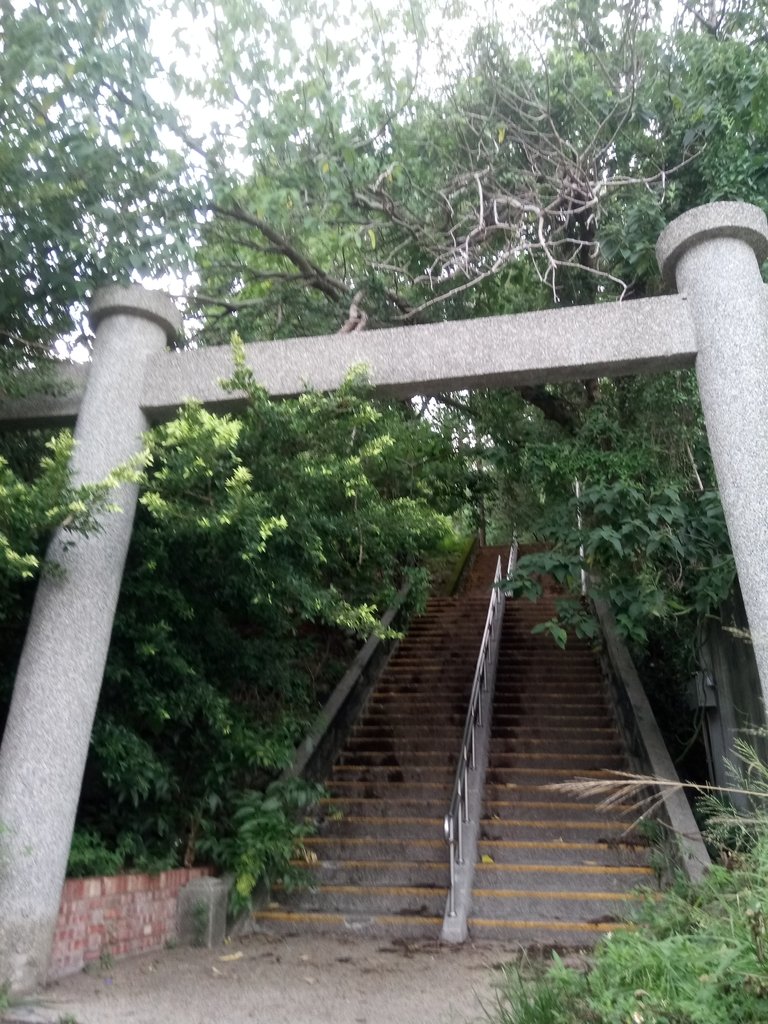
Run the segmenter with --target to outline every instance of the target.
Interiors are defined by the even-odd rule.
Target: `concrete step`
[[[351,799],[359,798],[378,799],[428,800],[447,803],[451,793],[451,782],[447,780],[442,783],[437,782],[411,783],[393,783],[338,779],[325,784],[330,796]]]
[[[391,666],[390,673],[416,672],[436,676],[448,674],[454,677],[459,677],[465,673],[472,673],[476,665],[479,647],[478,642],[478,648],[460,658],[455,654],[446,653],[444,649],[431,651],[425,649],[418,655],[401,656],[395,665]]]
[[[604,697],[605,690],[601,681],[594,678],[592,674],[578,674],[565,671],[538,676],[527,673],[511,673],[505,677],[498,676],[496,688],[499,695],[534,692],[549,693],[557,693],[562,691],[589,692]]]
[[[315,934],[338,934],[410,940],[438,940],[442,926],[442,913],[438,916],[381,915],[326,913],[296,913],[274,908],[252,914],[252,926],[255,932],[267,932],[272,935]]]
[[[572,736],[590,738],[613,738],[618,737],[617,731],[614,725],[608,723],[606,719],[596,717],[594,724],[585,725],[581,723],[566,722],[550,716],[542,719],[527,719],[523,716],[510,716],[497,731],[499,737],[543,738]]]
[[[517,864],[488,864],[478,863],[475,868],[475,885],[480,891],[509,889],[544,892],[560,890],[564,888],[575,891],[592,892],[625,893],[641,887],[655,888],[656,874],[648,866],[631,866],[617,867],[605,865]]]
[[[346,766],[367,767],[401,767],[402,763],[395,753],[390,753],[379,751],[345,751],[340,758],[338,767]],[[449,769],[456,766],[457,752],[452,750],[407,751],[408,767],[444,767]]]
[[[577,773],[585,769],[622,769],[626,761],[622,755],[608,752],[561,753],[534,751],[521,752],[493,752],[489,761],[491,768],[551,766],[561,768],[570,768]]]
[[[446,889],[449,883],[448,851],[446,846],[444,859],[435,861],[408,861],[364,860],[322,861],[309,866],[304,862],[295,862],[295,866],[316,884],[328,885],[341,884],[364,886],[419,886]]]
[[[474,660],[460,663],[454,662],[443,662],[436,658],[432,657],[422,663],[417,663],[410,659],[397,666],[382,677],[378,688],[400,688],[410,686],[429,688],[443,684],[453,689],[459,689],[462,683],[468,686],[467,677],[471,680],[475,667]]]
[[[434,654],[438,659],[448,661],[454,659],[469,661],[477,657],[482,636],[482,625],[478,624],[476,628],[466,630],[453,623],[446,624],[445,628],[430,635],[416,635],[401,643],[393,660],[395,664],[410,660],[424,660],[427,653]]]
[[[359,753],[369,756],[387,753],[395,754],[400,758],[413,756],[419,757],[428,753],[422,749],[425,744],[424,736],[410,736],[397,733],[391,736],[380,737],[366,736],[353,736],[348,739],[345,749],[345,757]],[[452,732],[436,727],[429,738],[430,747],[439,744],[443,748],[455,750],[457,755],[462,732],[455,737]],[[533,740],[528,742],[545,744],[546,741]]]
[[[600,677],[600,667],[593,653],[586,651],[564,651],[550,650],[517,644],[508,646],[503,644],[500,646],[498,666],[506,671],[510,669],[527,668],[539,672],[559,671],[567,668],[582,672],[588,672]]]
[[[473,892],[471,918],[490,920],[533,920],[551,922],[597,922],[611,916],[617,920],[627,917],[644,897],[639,894],[582,891],[565,889],[545,891],[505,889],[484,890],[476,888]]]
[[[449,669],[433,664],[414,669],[410,666],[394,669],[382,677],[375,692],[391,691],[403,694],[409,694],[431,689],[439,683],[442,691],[458,694],[470,688],[471,674],[474,670],[474,666],[457,667],[453,666]],[[464,675],[470,671],[470,682]]]
[[[609,811],[602,810],[597,803],[570,800],[563,795],[549,800],[536,800],[510,799],[508,795],[503,799],[496,799],[486,793],[483,811],[484,816],[490,820],[524,819],[541,822],[557,819],[596,821],[606,820],[632,823],[637,816],[637,812],[627,805],[612,805]]]
[[[433,783],[450,786],[453,782],[453,769],[408,765],[404,768],[376,765],[366,765],[336,764],[333,769],[330,782],[331,786],[338,781],[364,782],[368,783],[385,782],[398,784],[403,783],[420,785]]]
[[[444,812],[433,817],[419,817],[415,815],[367,816],[348,815],[338,820],[324,822],[321,834],[341,838],[365,838],[373,840],[381,837],[400,840],[442,838]]]
[[[534,690],[524,693],[518,690],[508,692],[500,691],[496,692],[494,702],[494,712],[516,711],[523,705],[529,714],[537,711],[562,713],[564,709],[582,708],[591,709],[593,714],[607,709],[607,703],[602,695],[585,694],[575,690],[556,689],[546,693],[538,692]]]
[[[602,769],[590,769],[579,767],[557,768],[545,765],[540,765],[535,767],[490,766],[486,775],[486,783],[495,786],[526,785],[535,785],[539,786],[556,785],[584,778],[589,779],[602,779],[606,776]]]
[[[453,724],[455,716],[465,717],[469,694],[459,696],[453,695],[443,698],[438,689],[425,688],[422,694],[414,694],[406,700],[401,695],[384,693],[380,695],[376,693],[372,696],[366,717],[372,713],[388,713],[416,719],[428,716],[430,720],[446,721]]]
[[[438,818],[447,813],[448,798],[405,798],[398,795],[383,798],[361,797],[335,797],[329,800],[320,801],[319,808],[322,815],[327,816],[338,814],[348,817],[356,817],[399,818],[403,817]]]
[[[440,703],[449,700],[453,703],[457,701],[463,701],[465,705],[470,695],[471,689],[471,675],[468,683],[465,677],[457,684],[453,684],[442,679],[437,683],[423,681],[396,686],[390,684],[382,685],[375,693],[377,703],[386,700],[396,699],[407,705],[427,699],[434,699],[438,692]]]
[[[406,721],[395,722],[389,721],[373,723],[366,719],[361,724],[356,726],[353,731],[352,736],[355,740],[367,738],[375,740],[382,738],[392,739],[396,737],[421,740],[423,742],[434,735],[434,727]],[[464,729],[457,724],[441,725],[441,736],[456,737],[457,743],[462,735]]]
[[[499,651],[499,664],[512,664],[533,663],[537,666],[550,666],[565,665],[588,668],[599,671],[599,665],[593,652],[586,650],[577,650],[570,648],[563,650],[533,643],[523,645],[519,643],[511,644],[501,643]]]
[[[606,705],[603,701],[586,701],[582,699],[572,699],[561,695],[555,702],[537,699],[509,699],[500,701],[494,705],[493,720],[493,727],[509,724],[510,719],[524,720],[527,724],[544,724],[551,721],[555,712],[560,719],[570,721],[577,719],[598,719],[597,724],[608,725],[613,723]],[[456,709],[451,709],[453,715]]]
[[[379,861],[383,859],[395,861],[426,861],[433,862],[445,855],[447,863],[447,847],[441,835],[431,839],[422,839],[408,840],[390,837],[341,837],[336,835],[310,836],[303,844],[323,861],[360,860]]]
[[[329,884],[315,885],[311,883],[308,887],[287,892],[276,886],[273,890],[274,899],[285,910],[292,909],[307,912],[339,913],[344,915],[361,913],[421,917],[425,916],[438,917],[444,913],[448,886],[397,886],[389,885],[363,886],[348,884]]]
[[[559,788],[559,783],[564,780],[554,780],[551,782],[538,784],[525,782],[487,783],[485,788],[484,797],[486,803],[497,801],[513,803],[528,802],[543,805],[550,803],[567,803],[571,806],[597,807],[600,802],[596,797],[590,797],[580,798],[568,791]],[[627,813],[631,810],[628,806]]]
[[[549,712],[537,714],[528,713],[522,708],[511,713],[495,708],[493,717],[492,734],[516,727],[539,730],[566,731],[614,728],[610,718],[605,714],[555,713]]]
[[[620,924],[613,918],[599,923],[577,922],[553,922],[530,920],[488,920],[472,917],[469,922],[469,936],[473,942],[496,941],[515,945],[522,949],[534,947],[549,947],[582,949],[595,945],[600,938],[627,925]]]
[[[396,727],[401,724],[409,725],[416,721],[431,720],[433,716],[425,719],[423,709],[419,708],[417,713],[406,711],[401,706],[394,704],[390,706],[378,705],[374,702],[368,705],[364,720],[364,724],[371,727],[386,724]],[[454,727],[459,726],[463,729],[466,718],[466,703],[461,710],[449,710],[440,716],[441,723]],[[431,705],[434,711],[434,700]],[[425,708],[429,706],[425,704]]]
[[[516,866],[532,864],[556,865],[561,867],[605,865],[615,867],[648,867],[649,847],[620,843],[598,842],[585,837],[579,840],[552,840],[548,841],[524,839],[506,840],[491,840],[481,839],[478,844],[478,856],[480,861],[489,856],[492,864],[508,864]]]
[[[627,821],[607,821],[573,818],[561,818],[543,819],[539,821],[522,817],[499,819],[482,818],[480,825],[480,835],[483,840],[494,841],[512,840],[554,842],[587,842],[614,841],[632,842],[637,834],[629,828]]]
[[[527,734],[515,729],[506,735],[494,735],[490,741],[490,757],[495,764],[498,756],[515,753],[545,753],[569,755],[605,753],[610,754],[618,754],[621,748],[616,735],[601,737],[583,736],[576,734],[564,735],[554,738]]]

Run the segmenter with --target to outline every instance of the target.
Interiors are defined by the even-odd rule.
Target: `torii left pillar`
[[[45,980],[92,727],[102,681],[138,495],[138,484],[122,484],[112,495],[119,510],[103,516],[99,531],[85,538],[57,531],[46,558],[64,571],[42,573],[17,674],[13,697],[0,751],[0,983],[9,982],[13,993],[30,991]],[[180,315],[168,296],[141,288],[108,286],[95,294],[89,316],[96,333],[93,362],[75,430],[76,445],[72,465],[75,484],[96,483],[140,453],[148,424],[140,405],[146,358],[160,351],[181,326]]]

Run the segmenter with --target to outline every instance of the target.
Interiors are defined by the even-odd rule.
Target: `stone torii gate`
[[[750,625],[764,700],[768,693],[768,297],[758,269],[768,254],[768,223],[759,208],[737,203],[717,203],[685,213],[664,231],[656,248],[664,278],[677,294],[659,298],[459,322],[281,342],[252,343],[245,347],[246,360],[259,382],[274,396],[293,396],[307,389],[330,390],[338,386],[351,366],[364,364],[378,393],[401,396],[460,388],[498,387],[657,371],[695,365],[712,453]],[[9,980],[14,992],[30,990],[45,979],[80,789],[137,500],[137,486],[124,484],[114,497],[122,511],[105,517],[102,531],[71,546],[57,533],[47,555],[66,570],[40,579],[0,752],[0,981]],[[89,311],[96,338],[91,368],[67,371],[72,387],[65,396],[6,401],[0,408],[0,422],[18,427],[75,423],[74,480],[96,482],[141,449],[142,433],[151,423],[170,417],[186,399],[196,399],[212,410],[236,410],[244,397],[221,390],[220,381],[232,375],[232,355],[225,348],[169,353],[165,343],[180,327],[179,315],[168,297],[139,288],[109,287],[97,293]]]

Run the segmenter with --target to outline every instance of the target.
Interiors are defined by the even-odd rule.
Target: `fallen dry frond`
[[[691,790],[705,796],[737,795],[755,797],[755,791],[742,787],[717,787],[662,778],[630,772],[614,770],[605,772],[598,778],[577,777],[566,782],[547,784],[546,789],[571,794],[583,799],[601,797],[598,803],[599,809],[609,809],[618,803],[628,803],[633,810],[640,810],[645,817],[662,803],[668,793],[678,791]]]

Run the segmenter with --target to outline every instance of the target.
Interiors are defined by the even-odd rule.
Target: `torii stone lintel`
[[[376,392],[398,398],[471,388],[496,388],[558,382],[581,378],[655,372],[694,365],[697,342],[685,298],[674,295],[621,303],[610,303],[467,320],[280,341],[254,342],[245,345],[245,361],[257,380],[273,397],[292,397],[308,390],[331,391],[339,387],[352,367],[364,367]],[[234,368],[231,348],[224,346],[158,353],[147,361],[140,406],[148,420],[155,423],[172,417],[185,400],[194,399],[213,411],[233,411],[242,407],[244,395],[223,390],[220,382],[231,377]],[[9,427],[66,425],[74,422],[87,381],[88,367],[62,363],[56,395],[42,394],[0,402],[0,424]],[[94,300],[99,323],[105,304],[100,291]]]

